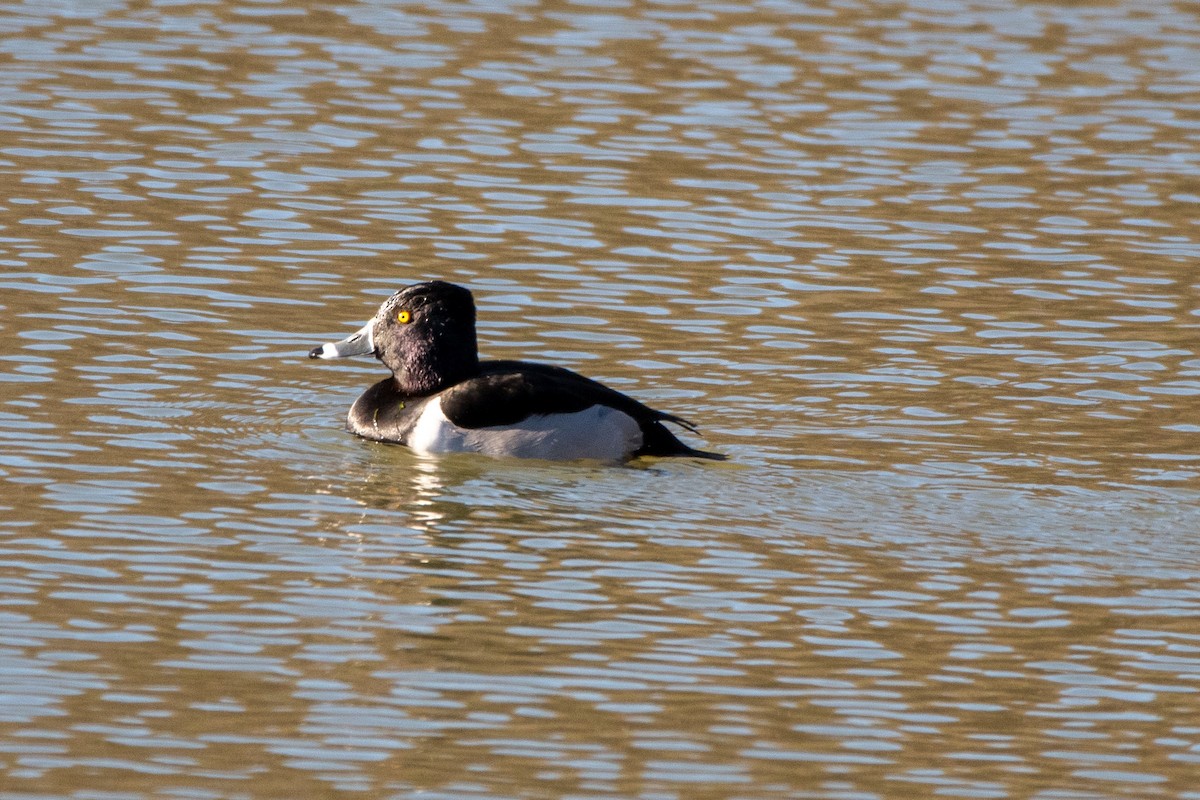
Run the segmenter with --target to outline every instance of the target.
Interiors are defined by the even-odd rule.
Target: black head
[[[467,378],[478,370],[478,356],[475,327],[475,309],[471,292],[465,288],[443,281],[431,281],[406,287],[387,299],[373,318],[364,328],[342,342],[327,344],[313,350],[309,356],[323,358],[372,353],[392,371],[401,391],[405,394],[417,396],[431,394]]]
[[[470,290],[444,281],[432,281],[407,287],[384,302],[374,320],[375,354],[394,374],[403,391],[410,394],[429,394],[458,382],[476,371],[479,366],[475,326],[475,307]]]

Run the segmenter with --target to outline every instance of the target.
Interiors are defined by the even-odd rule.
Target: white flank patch
[[[559,460],[594,459],[608,461],[624,460],[642,444],[642,435],[636,420],[619,410],[599,405],[574,413],[532,416],[517,424],[466,430],[453,425],[442,412],[439,400],[426,406],[408,438],[408,446],[419,453],[480,452],[490,455]]]

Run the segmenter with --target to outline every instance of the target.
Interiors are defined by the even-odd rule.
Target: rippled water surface
[[[105,2],[4,4],[0,13],[0,666],[0,798],[166,798],[1200,798],[1200,420],[1200,272],[1200,13],[1193,3],[857,2],[599,2],[501,3]],[[373,361],[308,362],[307,348],[353,331],[399,285],[434,276],[465,283],[477,293],[484,353],[565,364],[701,425],[691,443],[728,453],[728,462],[656,461],[613,467],[453,457],[427,461],[344,432],[345,409],[382,371]]]

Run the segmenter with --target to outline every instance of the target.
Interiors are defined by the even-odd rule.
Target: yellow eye
[[[402,324],[408,324],[412,320],[411,313],[407,310],[403,310],[398,313],[397,317],[397,321]]]

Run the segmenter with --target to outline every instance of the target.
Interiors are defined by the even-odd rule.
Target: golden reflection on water
[[[1196,424],[1196,134],[1191,123],[1200,22],[1184,5],[574,3],[412,6],[278,3],[12,5],[0,17],[0,173],[0,328],[10,345],[0,367],[0,790],[32,797],[273,796],[604,797],[1188,796],[1197,759]],[[424,460],[344,434],[344,409],[380,372],[368,362],[313,368],[305,349],[363,321],[399,284],[435,275],[470,285],[478,297],[485,352],[563,363],[700,423],[707,445],[731,454],[729,464],[653,463],[612,469],[460,459]]]

